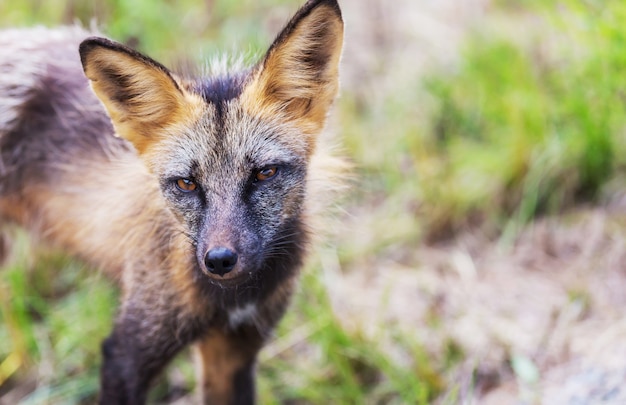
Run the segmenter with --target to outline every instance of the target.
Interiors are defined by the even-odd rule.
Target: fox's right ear
[[[93,37],[85,40],[80,44],[79,51],[85,74],[90,81],[92,88],[105,107],[112,121],[118,135],[130,141],[141,154],[153,143],[159,140],[159,134],[163,133],[163,129],[182,119],[181,115],[190,113],[193,109],[187,108],[192,101],[190,96],[177,82],[167,68],[155,61],[123,45],[104,38]]]

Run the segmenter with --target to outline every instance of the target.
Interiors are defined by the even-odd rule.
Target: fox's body
[[[195,342],[200,363],[203,398],[208,403],[246,403],[254,401],[253,370],[258,349],[284,312],[305,254],[308,230],[308,202],[320,182],[307,180],[320,174],[312,166],[319,156],[315,144],[337,89],[337,65],[341,48],[342,22],[336,1],[309,1],[288,24],[258,66],[207,78],[179,78],[156,62],[112,41],[88,37],[93,34],[76,27],[51,30],[8,31],[0,34],[0,215],[3,222],[23,225],[40,238],[75,255],[119,279],[122,290],[122,303],[113,332],[103,345],[101,403],[143,403],[150,381],[181,348]]]

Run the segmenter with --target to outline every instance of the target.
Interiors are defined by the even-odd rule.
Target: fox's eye
[[[176,186],[180,191],[185,192],[190,192],[195,191],[197,187],[195,182],[187,178],[181,178],[177,180],[176,181]]]
[[[278,167],[274,166],[270,166],[272,167],[267,167],[262,169],[258,171],[255,178],[255,182],[268,180],[274,177],[278,172]]]

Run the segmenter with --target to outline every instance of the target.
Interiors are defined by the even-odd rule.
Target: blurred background
[[[354,168],[330,237],[312,257],[290,311],[261,355],[259,370],[259,396],[261,404],[387,404],[626,403],[626,282],[624,237],[626,229],[626,3],[622,1],[546,0],[340,0],[346,25],[341,94],[328,127]],[[53,404],[92,403],[98,392],[99,344],[110,330],[118,293],[102,275],[55,252],[35,247],[18,231],[11,262],[0,270],[0,404]],[[0,27],[70,24],[96,25],[106,35],[137,48],[169,66],[191,61],[199,64],[217,54],[240,52],[251,62],[261,55],[303,0],[89,0],[0,0]],[[193,403],[194,378],[187,352],[173,363],[151,397],[152,403]]]

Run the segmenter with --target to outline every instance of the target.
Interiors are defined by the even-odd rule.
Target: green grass
[[[426,137],[433,154],[443,161],[440,172],[423,180],[426,205],[437,205],[444,222],[455,230],[475,214],[499,228],[506,224],[518,226],[543,213],[555,213],[578,202],[597,200],[604,185],[624,170],[623,128],[625,123],[623,95],[626,88],[623,73],[626,63],[622,50],[626,36],[622,21],[626,8],[622,2],[610,1],[597,6],[587,3],[565,1],[543,6],[535,13],[546,23],[543,30],[526,35],[521,26],[510,38],[478,32],[466,45],[461,66],[452,75],[434,76],[425,81],[426,88],[435,101]]]
[[[98,382],[97,369],[99,363],[100,341],[110,330],[115,309],[116,295],[115,289],[98,274],[57,253],[33,249],[23,235],[19,234],[15,241],[16,251],[10,264],[0,271],[0,335],[4,335],[0,347],[0,387],[5,383],[9,387],[18,382],[20,378],[36,378],[39,387],[24,399],[25,403],[62,402],[68,398],[93,397]]]
[[[616,0],[595,3],[570,0],[513,2],[501,0],[493,7],[498,20],[475,31],[465,42],[458,65],[438,67],[425,76],[399,77],[387,91],[374,97],[358,89],[344,89],[336,108],[337,126],[348,156],[355,162],[354,186],[346,202],[346,211],[357,212],[358,237],[337,241],[340,266],[349,268],[373,262],[390,252],[411,251],[418,242],[452,236],[460,230],[477,227],[488,235],[510,237],[535,216],[561,212],[574,204],[598,202],[607,197],[611,184],[619,183],[626,168],[625,104],[626,84],[626,3]],[[322,266],[316,262],[303,277],[302,288],[262,358],[259,373],[259,393],[262,404],[297,403],[427,403],[443,392],[453,393],[456,387],[445,376],[465,356],[453,340],[444,346],[444,352],[434,356],[415,337],[411,326],[398,323],[375,325],[342,322],[325,288]],[[0,271],[0,397],[19,385],[29,388],[23,403],[90,403],[98,390],[99,345],[110,329],[117,304],[117,291],[102,276],[56,253],[33,249],[24,236],[18,233],[13,260]],[[94,2],[32,1],[0,3],[0,26],[70,23],[77,19],[87,25],[94,15],[108,35],[130,44],[166,63],[188,57],[196,60],[238,47],[249,57],[262,52],[281,25],[302,1],[272,0],[151,2],[147,0]],[[182,384],[185,390],[193,389],[193,372],[185,354],[171,366],[152,399],[166,396],[171,387]],[[438,327],[436,318],[431,324],[419,327]]]
[[[364,97],[344,92],[340,106],[340,118],[347,148],[359,166],[358,177],[364,179],[360,190],[371,196],[383,195],[388,199],[379,209],[396,232],[383,234],[383,245],[449,237],[460,230],[480,226],[490,234],[513,233],[538,215],[559,213],[577,203],[597,201],[604,196],[605,186],[624,173],[625,77],[623,73],[626,61],[623,50],[626,31],[621,23],[626,7],[623,2],[611,1],[600,3],[574,1],[524,2],[504,2],[492,12],[499,18],[475,30],[463,44],[459,65],[438,67],[424,77],[400,76],[390,91]],[[385,74],[395,74],[392,66]],[[395,218],[395,212],[402,212],[401,218]]]
[[[422,346],[414,340],[409,331],[399,326],[388,336],[383,337],[386,332],[382,329],[378,331],[378,336],[366,337],[360,329],[346,329],[334,313],[319,273],[306,272],[302,281],[303,289],[295,298],[293,306],[278,331],[278,343],[285,339],[293,344],[271,359],[265,358],[260,373],[262,380],[274,394],[273,400],[282,403],[293,399],[307,403],[325,403],[331,398],[338,403],[428,403],[443,387],[442,379],[432,365]],[[410,361],[405,364],[400,363],[389,355],[388,348],[380,343],[387,338],[393,341],[394,350],[401,351]],[[263,397],[261,403],[272,403],[268,397]]]

